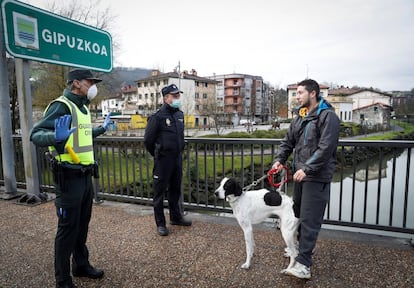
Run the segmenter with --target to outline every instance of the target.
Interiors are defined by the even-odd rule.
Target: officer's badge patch
[[[170,119],[167,118],[166,120],[166,124],[167,126],[171,126],[171,122]]]

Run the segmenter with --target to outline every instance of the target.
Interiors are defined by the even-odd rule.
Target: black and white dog
[[[285,256],[290,257],[290,262],[288,268],[292,267],[298,252],[295,243],[297,230],[299,223],[299,219],[295,217],[293,209],[293,200],[288,196],[282,193],[276,191],[272,192],[267,189],[244,191],[235,179],[231,178],[225,178],[221,180],[220,185],[215,192],[216,197],[227,200],[232,208],[235,216],[244,233],[246,249],[246,262],[240,267],[247,270],[250,266],[254,251],[255,246],[252,225],[263,221],[273,215],[277,215],[280,219],[280,229],[287,248],[285,250]]]

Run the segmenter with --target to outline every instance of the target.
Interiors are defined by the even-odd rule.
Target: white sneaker
[[[290,268],[288,268],[283,272],[288,275],[294,276],[301,279],[310,279],[311,277],[311,275],[310,268],[298,262],[294,262],[296,263]]]

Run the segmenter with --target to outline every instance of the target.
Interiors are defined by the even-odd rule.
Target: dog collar
[[[228,195],[226,198],[226,201],[230,203],[231,204],[237,202],[240,198],[244,193],[243,191],[242,194],[242,195],[237,197],[232,197],[232,198],[231,200]]]

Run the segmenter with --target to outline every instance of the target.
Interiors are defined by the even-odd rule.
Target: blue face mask
[[[172,103],[168,105],[170,105],[170,107],[175,108],[180,108],[181,104],[181,100],[179,99],[173,99]]]

